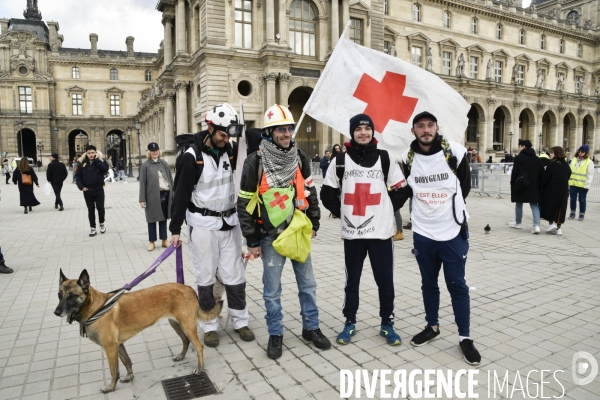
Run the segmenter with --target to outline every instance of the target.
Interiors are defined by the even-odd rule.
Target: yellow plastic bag
[[[299,262],[304,263],[310,254],[311,248],[312,224],[309,218],[302,212],[296,209],[290,224],[278,237],[273,243],[273,247],[280,255]]]

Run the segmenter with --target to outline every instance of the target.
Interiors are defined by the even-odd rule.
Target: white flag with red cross
[[[303,109],[305,113],[349,137],[349,120],[357,114],[363,113],[369,115],[373,121],[379,146],[389,151],[393,159],[399,160],[403,151],[407,149],[414,137],[411,132],[413,116],[426,110],[436,116],[441,133],[445,138],[462,144],[468,121],[467,114],[471,106],[458,92],[436,75],[410,63],[369,48],[355,44],[342,35],[337,44],[310,98]]]

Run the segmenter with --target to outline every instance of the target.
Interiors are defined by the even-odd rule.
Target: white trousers
[[[224,285],[237,285],[245,283],[245,269],[241,256],[242,250],[241,228],[237,225],[232,229],[227,231],[213,230],[206,230],[198,227],[188,226],[189,247],[191,252],[195,275],[196,291],[198,286],[207,286],[215,283],[217,271]],[[248,305],[242,310],[228,309],[228,315],[232,322],[234,329],[239,329],[248,325]],[[199,325],[204,332],[216,331],[219,325],[218,317],[208,322],[199,321]]]

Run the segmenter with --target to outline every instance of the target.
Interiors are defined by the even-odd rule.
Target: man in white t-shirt
[[[346,274],[345,295],[343,314],[346,320],[344,328],[337,337],[337,343],[348,344],[356,331],[355,327],[359,301],[359,287],[364,261],[368,253],[379,294],[381,325],[380,335],[385,337],[389,345],[401,345],[401,337],[393,330],[394,310],[393,257],[393,237],[396,231],[394,215],[394,211],[400,208],[410,195],[404,176],[396,162],[391,162],[387,151],[377,149],[377,140],[373,137],[374,126],[370,116],[359,113],[350,120],[350,128],[351,140],[344,144],[348,150],[332,159],[326,174],[321,192],[322,203],[334,216],[340,218],[341,234],[344,244]],[[341,188],[341,196],[336,195]]]
[[[457,143],[448,141],[440,135],[436,117],[428,112],[423,112],[413,117],[413,126],[411,130],[416,138],[402,156],[402,168],[412,192],[412,208],[411,215],[414,245],[414,251],[422,277],[422,289],[427,325],[422,332],[413,337],[411,344],[415,346],[422,346],[440,334],[438,317],[440,298],[438,283],[439,272],[443,265],[444,276],[451,300],[459,335],[459,346],[467,363],[474,365],[480,364],[481,357],[470,338],[470,305],[469,288],[466,283],[465,276],[466,259],[469,247],[467,221],[469,216],[466,210],[465,200],[470,190],[470,173],[466,148]]]

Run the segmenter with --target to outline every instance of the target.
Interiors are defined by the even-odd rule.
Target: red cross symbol
[[[387,71],[382,81],[379,82],[367,74],[363,74],[355,91],[352,96],[368,104],[363,112],[372,118],[376,131],[382,133],[390,120],[407,123],[412,115],[419,99],[402,95],[406,85],[406,75],[403,75]]]
[[[367,206],[379,205],[381,201],[381,193],[370,193],[370,189],[371,183],[356,183],[354,193],[346,193],[344,196],[344,205],[353,205],[353,210],[352,215],[365,216]]]
[[[274,208],[277,206],[279,206],[281,210],[285,210],[285,206],[284,202],[289,199],[289,196],[286,194],[282,197],[279,192],[275,192],[274,196],[275,198],[276,199],[269,203],[272,208]]]
[[[267,114],[268,119],[271,119],[273,115],[272,111],[268,111],[270,112]]]

